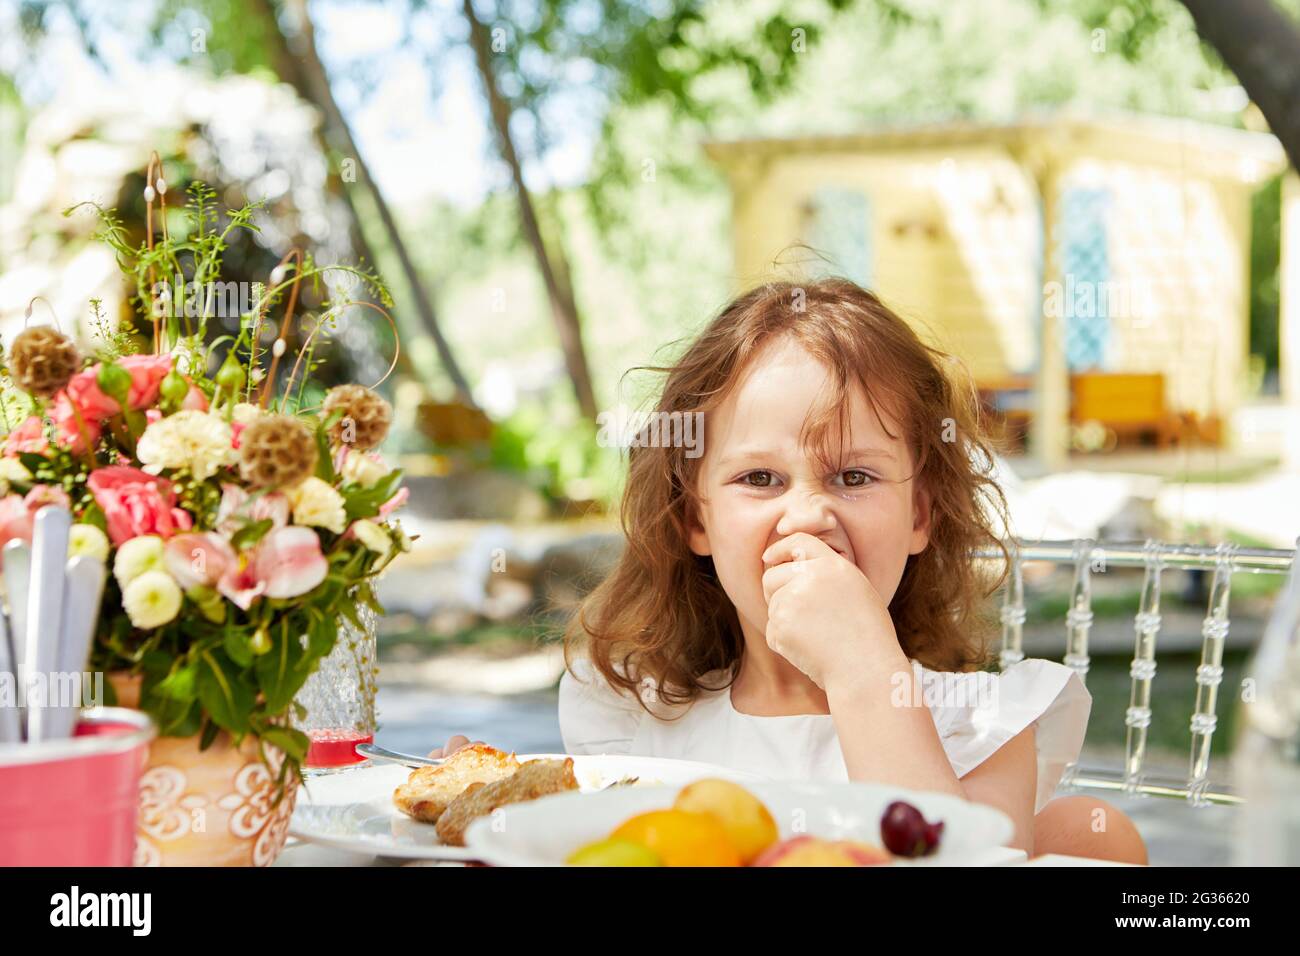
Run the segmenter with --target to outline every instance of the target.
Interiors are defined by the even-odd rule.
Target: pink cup
[[[85,709],[73,737],[36,744],[0,744],[0,866],[131,866],[133,859],[141,777],[155,730],[149,718],[139,711],[113,707]]]

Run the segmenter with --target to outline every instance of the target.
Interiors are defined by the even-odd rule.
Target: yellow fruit
[[[722,824],[731,842],[738,852],[743,865],[747,865],[779,839],[778,828],[771,814],[760,800],[742,786],[729,781],[718,779],[704,779],[693,783],[682,789],[674,803],[674,809],[710,815]]]
[[[627,820],[611,834],[610,840],[627,840],[644,846],[659,856],[665,865],[671,867],[733,867],[741,865],[739,854],[730,841],[723,826],[711,815],[675,810],[646,811]]]
[[[656,854],[644,845],[626,840],[607,839],[589,844],[572,853],[566,861],[569,865],[578,866],[630,867],[662,866],[663,862]]]

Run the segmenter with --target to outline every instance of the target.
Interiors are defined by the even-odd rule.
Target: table
[[[464,864],[448,861],[415,861],[387,859],[345,851],[290,838],[284,850],[273,865],[279,867],[305,866],[335,867],[354,866],[461,866]],[[1065,867],[1070,866],[1131,866],[1131,864],[1054,854],[1045,854],[1028,861],[1023,850],[1001,847],[988,852],[987,861],[981,865],[1002,866]]]

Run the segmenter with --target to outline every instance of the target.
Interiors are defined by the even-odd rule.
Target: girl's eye
[[[748,487],[763,488],[772,487],[773,481],[773,476],[771,472],[761,470],[748,473],[741,477],[740,481]]]
[[[862,487],[866,486],[874,480],[870,474],[864,471],[856,469],[852,469],[840,473],[839,478],[843,479],[843,482],[846,487]]]

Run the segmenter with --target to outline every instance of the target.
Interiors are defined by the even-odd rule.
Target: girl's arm
[[[1030,724],[960,780],[969,800],[986,804],[1002,811],[1011,818],[1015,827],[1014,839],[1007,845],[1025,850],[1029,858],[1034,856],[1034,825],[1037,784],[1037,757],[1034,725]]]
[[[1011,845],[1032,854],[1033,813],[1036,790],[1036,756],[1032,726],[1013,738],[963,778],[958,778],[946,754],[920,687],[914,686],[916,674],[900,648],[896,654],[887,653],[867,662],[853,674],[829,678],[825,689],[850,779],[883,783],[919,790],[943,792],[996,807],[1010,816],[1016,828]]]

